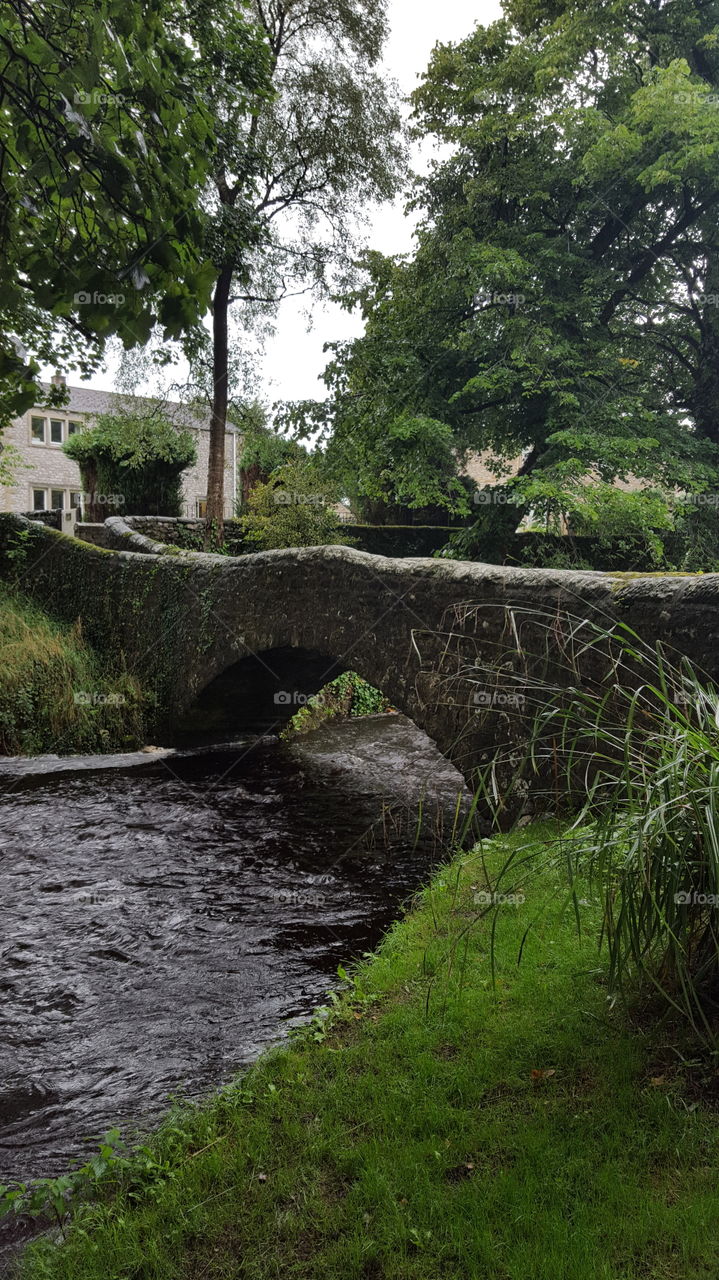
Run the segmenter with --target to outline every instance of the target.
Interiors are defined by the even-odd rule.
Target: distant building
[[[502,467],[498,462],[492,465],[494,461],[491,452],[480,453],[472,452],[468,457],[463,473],[475,482],[479,488],[500,486],[518,475],[525,455],[520,455],[504,463],[501,474],[495,467]]]
[[[94,424],[97,416],[133,402],[146,406],[154,402],[142,397],[134,397],[70,386],[68,404],[61,410],[34,407],[17,419],[2,433],[2,444],[13,448],[21,458],[14,470],[14,486],[0,486],[0,511],[19,513],[62,508],[64,528],[70,529],[77,519],[82,508],[82,484],[78,465],[64,454],[62,445],[72,434]],[[193,431],[197,445],[197,461],[182,476],[183,500],[183,516],[203,517],[206,509],[206,491],[209,451],[209,414],[204,418],[183,404],[165,401],[162,412],[180,427]],[[236,466],[239,449],[239,431],[228,424],[225,448],[225,517],[234,515],[237,493]]]

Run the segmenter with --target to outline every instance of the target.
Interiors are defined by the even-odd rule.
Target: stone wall
[[[81,619],[87,639],[113,654],[155,691],[158,702],[156,733],[166,741],[196,702],[215,688],[236,730],[257,726],[278,727],[296,708],[298,695],[312,694],[340,670],[353,669],[388,696],[394,705],[421,726],[468,779],[500,749],[508,749],[503,786],[511,786],[512,752],[548,691],[571,684],[597,688],[607,675],[610,656],[586,643],[592,627],[628,626],[652,646],[657,641],[685,655],[719,681],[719,575],[647,577],[523,569],[426,559],[391,560],[339,546],[267,552],[237,557],[174,552],[115,522],[113,535],[125,550],[105,551],[18,518],[0,517],[0,571],[67,620]]]
[[[55,529],[62,530],[63,512],[59,509],[54,510],[36,511],[30,511],[23,513],[26,519],[38,522]]]
[[[112,536],[107,545],[117,545],[115,532],[122,526],[161,544],[169,544],[184,550],[202,550],[206,525],[204,520],[199,519],[149,516],[112,517]],[[225,534],[225,542],[231,553],[239,554],[243,544],[243,535],[238,521],[228,519],[224,524]]]
[[[80,540],[87,542],[100,547],[105,547],[109,545],[105,523],[84,523],[77,523],[74,528],[74,536]]]
[[[177,537],[185,533],[202,537],[205,529],[205,522],[198,518],[180,518],[156,516],[127,516],[123,518],[128,527],[160,542],[177,544]]]
[[[597,537],[569,537],[540,533],[516,533],[499,538],[478,538],[469,558],[472,562],[538,567],[554,557],[560,557],[559,562],[570,569],[573,559],[584,565],[596,565],[614,571],[649,572],[653,566],[651,550],[643,540],[620,539],[614,544],[607,544]],[[342,523],[341,530],[356,548],[374,555],[401,558],[430,557],[445,547],[454,533],[459,532],[458,526],[375,526]],[[204,521],[185,518],[146,516],[122,516],[125,526],[158,542],[175,545],[184,550],[202,550],[204,541]],[[225,523],[225,540],[231,555],[245,554],[245,544],[240,522],[228,519]],[[680,562],[682,551],[681,538],[667,539],[669,554]]]

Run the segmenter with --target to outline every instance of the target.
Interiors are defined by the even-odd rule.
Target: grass
[[[132,1157],[75,1217],[62,1246],[39,1240],[23,1256],[22,1280],[440,1280],[709,1280],[719,1274],[718,1116],[695,1075],[673,1052],[670,1034],[608,1005],[604,963],[596,951],[600,906],[581,905],[581,936],[556,871],[549,869],[506,887],[527,900],[488,911],[476,902],[476,893],[495,883],[510,853],[566,838],[547,822],[491,842],[443,868],[373,958],[362,963],[329,1021],[318,1016],[302,1039],[264,1057],[251,1072],[200,1108],[175,1111],[144,1152]]]
[[[144,695],[135,680],[124,673],[114,673],[109,664],[90,648],[78,627],[55,621],[37,605],[0,582],[0,755],[83,752],[118,750],[142,744]]]

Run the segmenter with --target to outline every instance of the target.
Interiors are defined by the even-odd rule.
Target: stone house
[[[97,416],[132,402],[148,405],[153,402],[141,397],[121,396],[115,393],[68,386],[69,401],[62,410],[33,407],[16,420],[2,433],[2,446],[11,446],[19,461],[12,467],[15,484],[0,487],[0,511],[18,513],[63,509],[63,529],[69,533],[81,514],[83,505],[82,486],[78,465],[65,455],[61,444],[71,435],[93,424]],[[200,517],[205,515],[207,473],[209,453],[209,413],[205,418],[183,404],[166,401],[162,411],[181,427],[192,430],[197,442],[197,462],[183,474],[183,516]],[[237,493],[237,462],[240,444],[240,432],[228,424],[225,451],[225,516],[234,515]],[[123,514],[122,504],[116,514]]]

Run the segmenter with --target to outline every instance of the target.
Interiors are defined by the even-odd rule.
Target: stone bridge
[[[0,573],[66,620],[80,619],[85,635],[144,681],[157,695],[157,716],[153,731],[162,742],[202,728],[217,733],[277,729],[303,700],[343,670],[355,670],[428,734],[470,782],[498,748],[512,749],[552,687],[604,681],[608,661],[591,642],[591,628],[632,628],[652,647],[658,640],[688,656],[714,679],[719,678],[719,575],[636,576],[523,569],[441,560],[391,560],[342,547],[307,548],[230,557],[182,552],[135,533],[119,518],[106,522],[110,550],[92,546],[19,517],[0,517]]]

